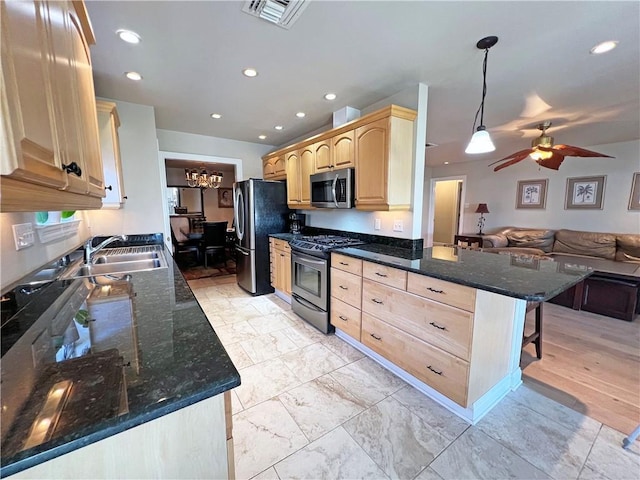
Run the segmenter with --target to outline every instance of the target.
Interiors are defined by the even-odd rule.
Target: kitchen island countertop
[[[33,418],[20,418],[32,415],[33,409],[29,410],[30,396],[45,381],[42,373],[52,369],[41,368],[50,360],[37,361],[32,349],[44,336],[43,344],[46,348],[58,312],[74,303],[77,292],[102,288],[106,285],[94,284],[87,278],[55,281],[23,296],[19,311],[8,321],[3,321],[3,338],[6,330],[18,339],[11,346],[3,345],[2,372],[2,459],[0,476],[5,477],[197,403],[220,394],[240,384],[240,376],[168,251],[164,249],[168,267],[131,273],[127,275],[133,293],[130,302],[133,319],[135,360],[129,366],[125,363],[128,412],[117,416],[82,418],[82,409],[73,410],[79,417],[66,420],[63,433],[31,448],[23,448],[31,429],[16,427],[33,424]],[[117,345],[121,355],[124,349]],[[88,308],[84,303],[78,308]]]
[[[590,275],[592,270],[580,264],[578,258],[574,265],[531,256],[495,254],[457,247],[433,247],[424,249],[421,256],[410,250],[375,244],[364,245],[333,250],[337,253],[427,276],[507,296],[535,302],[545,301],[561,293]]]

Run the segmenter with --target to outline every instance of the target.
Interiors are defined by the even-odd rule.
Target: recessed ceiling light
[[[606,41],[598,44],[591,48],[590,51],[591,54],[602,54],[610,51],[617,47],[618,41],[610,40],[611,41]]]
[[[125,72],[125,76],[131,80],[138,81],[142,79],[143,78],[139,73],[134,71],[129,71],[131,72]]]
[[[243,74],[248,77],[256,77],[258,74],[257,70],[253,68],[246,68],[243,70]]]
[[[210,116],[215,119],[220,119],[222,117],[221,114],[216,113],[212,113]]]
[[[303,118],[307,115],[303,112],[297,112],[296,115],[299,118]]]
[[[337,96],[335,93],[328,93],[324,95],[324,98],[327,100],[335,100]]]
[[[263,140],[267,138],[266,135],[259,135],[258,138],[262,140]]]
[[[447,165],[450,163],[447,161],[445,161],[444,164]]]
[[[281,125],[277,125],[274,127],[276,130],[280,130],[279,131],[284,129],[285,128]]]
[[[122,40],[128,43],[135,44],[136,44],[140,43],[141,39],[141,37],[136,33],[132,31],[123,29],[121,29],[116,31],[116,33],[119,37]]]

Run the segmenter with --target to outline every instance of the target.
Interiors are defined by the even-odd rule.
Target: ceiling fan
[[[519,151],[490,164],[489,166],[504,162],[493,169],[497,171],[517,163],[530,156],[539,165],[543,167],[558,170],[561,164],[566,156],[587,157],[600,157],[615,158],[610,156],[578,147],[567,145],[554,145],[554,138],[546,134],[546,130],[551,126],[551,122],[545,122],[538,125],[538,129],[542,132],[540,136],[535,138],[532,142],[532,148]]]

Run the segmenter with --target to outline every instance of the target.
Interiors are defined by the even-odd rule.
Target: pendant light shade
[[[473,135],[468,145],[465,150],[465,153],[470,154],[474,154],[491,152],[495,150],[495,147],[488,132],[484,126],[479,126],[476,131]]]
[[[477,49],[484,49],[485,53],[483,65],[483,83],[481,104],[476,113],[474,120],[473,128],[474,132],[470,141],[464,152],[468,154],[475,154],[491,152],[496,149],[484,124],[484,106],[487,88],[486,83],[487,57],[489,49],[497,43],[499,37],[493,36],[489,36],[478,41],[476,45]],[[476,128],[476,123],[480,114],[480,125]]]

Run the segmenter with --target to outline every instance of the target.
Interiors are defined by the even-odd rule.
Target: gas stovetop
[[[290,245],[293,250],[317,256],[327,257],[329,252],[333,249],[351,246],[361,245],[365,243],[363,241],[351,238],[333,235],[319,235],[315,236],[303,236],[295,239],[290,242]]]

